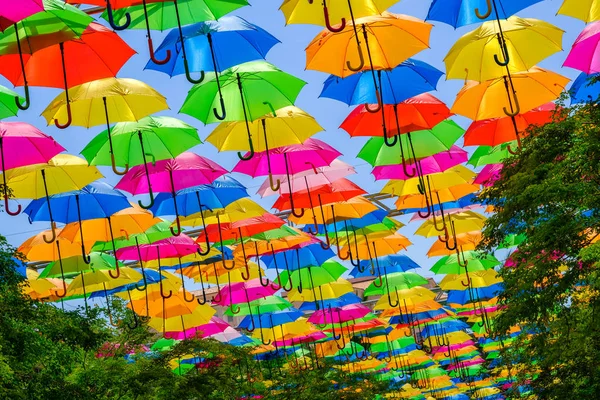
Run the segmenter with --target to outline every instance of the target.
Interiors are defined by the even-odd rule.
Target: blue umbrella
[[[495,284],[487,287],[473,288],[469,290],[449,290],[448,292],[447,303],[458,304],[462,305],[473,302],[481,300],[489,300],[493,298],[498,296],[503,290],[502,284]]]
[[[258,327],[262,329],[281,325],[293,322],[304,315],[304,314],[296,309],[292,308],[293,309],[279,311],[271,313],[259,314],[257,315],[253,314],[245,316],[238,326],[241,329],[246,329],[254,327]]]
[[[362,301],[355,293],[351,292],[343,295],[338,298],[335,298],[319,300],[318,303],[321,303],[323,308],[332,307],[341,307],[346,305],[359,303]],[[300,305],[299,310],[302,311],[314,311],[318,309],[316,303],[318,302],[305,301]]]
[[[336,255],[331,249],[324,249],[318,244],[310,244],[310,245],[287,251],[273,254],[263,255],[261,258],[268,269],[273,269],[279,266],[286,266],[286,270],[293,271],[310,266],[319,266]]]
[[[32,201],[24,211],[29,217],[30,221],[48,221],[52,220],[66,224],[74,222],[79,222],[81,228],[81,221],[86,220],[108,217],[121,210],[131,207],[127,199],[123,194],[104,182],[93,182],[80,190],[56,194],[49,197],[49,200],[43,199],[37,199]],[[83,228],[80,229],[82,251],[82,255],[85,262],[89,263],[89,258],[86,254],[84,243]],[[50,208],[52,212],[52,217],[50,214]]]
[[[338,231],[345,230],[355,230],[363,228],[370,225],[381,223],[388,216],[388,211],[378,209],[359,218],[350,219],[342,221],[337,221],[333,224],[327,224],[326,226],[322,224],[317,224],[317,230],[316,234],[324,234],[332,231],[336,228]],[[309,232],[314,232],[314,225],[305,225],[302,231]]]
[[[576,79],[573,83],[569,91],[570,96],[572,104],[577,104],[584,103],[597,100],[600,95],[600,82],[592,83],[591,85],[590,78],[598,78],[600,75],[599,73],[589,75],[582,72]]]
[[[218,72],[246,62],[264,59],[267,52],[280,41],[261,28],[249,23],[240,17],[225,17],[217,21],[209,21],[191,25],[181,28],[179,32],[174,30],[168,33],[164,40],[156,51],[155,55],[167,57],[169,53],[177,55],[161,65],[149,61],[146,68],[166,73],[172,76],[184,73],[189,81],[194,84],[201,83],[204,79],[206,71]],[[216,80],[220,96],[221,108],[221,115],[215,108],[213,111],[218,119],[224,119],[226,112],[217,73]],[[190,71],[202,72],[199,79],[192,79]],[[191,50],[191,58],[186,58],[185,47]]]
[[[499,18],[505,19],[526,8],[543,0],[433,0],[428,13],[426,20],[432,20],[442,22],[450,25],[456,28],[463,26],[490,20],[496,19],[496,13],[493,11],[497,10]],[[477,9],[480,16],[485,18],[480,18],[475,11]]]
[[[444,73],[423,61],[408,59],[390,71],[377,71],[380,81],[382,101],[385,104],[396,104],[415,96],[436,89],[437,83]],[[325,97],[341,101],[349,105],[356,105],[365,103],[370,104],[379,103],[373,84],[370,70],[341,78],[331,75],[325,82],[320,97]]]
[[[440,204],[436,202],[434,205],[430,205],[430,208],[417,208],[405,209],[401,210],[406,214],[409,214],[419,212],[422,214],[427,214],[428,210],[432,210],[438,212],[442,209],[447,210],[460,208],[464,208],[468,206],[472,206],[478,203],[472,201],[478,197],[474,194],[470,194],[457,199],[459,200],[447,202]]]
[[[437,321],[434,323],[429,323],[422,329],[421,334],[422,337],[425,338],[432,336],[437,336],[451,332],[462,331],[470,327],[463,321],[455,319],[451,319],[444,321]]]
[[[405,255],[393,254],[376,259],[379,266],[384,268],[386,273],[406,272],[412,269],[420,268],[420,266],[410,258]],[[355,268],[348,274],[357,278],[375,276],[370,272],[371,260],[361,260],[359,266]],[[362,273],[360,269],[364,269]]]

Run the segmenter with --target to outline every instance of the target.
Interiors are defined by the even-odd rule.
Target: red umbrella
[[[281,211],[292,208],[291,196],[296,206],[303,208],[313,208],[317,204],[321,207],[324,205],[337,202],[345,201],[360,195],[367,194],[364,190],[346,178],[342,178],[329,184],[295,192],[290,195],[280,196],[272,207]]]
[[[55,120],[56,127],[63,129],[69,126],[71,122],[70,104],[68,98],[68,88],[96,80],[115,76],[124,64],[135,54],[134,50],[113,31],[97,23],[91,23],[85,30],[80,38],[70,40],[46,47],[31,54],[23,54],[23,69],[20,54],[9,54],[0,56],[0,73],[8,79],[15,86],[25,86],[25,75],[27,80],[27,84],[33,86],[64,88],[66,92],[69,119],[66,124],[62,125]]]
[[[280,218],[270,213],[266,213],[260,216],[244,219],[229,223],[225,222],[221,222],[218,224],[213,224],[207,225],[205,230],[208,235],[209,242],[217,242],[221,241],[221,235],[223,241],[234,240],[239,241],[246,237],[253,236],[263,232],[281,227],[285,222]],[[205,244],[205,238],[202,238],[202,232],[196,241],[201,244]]]

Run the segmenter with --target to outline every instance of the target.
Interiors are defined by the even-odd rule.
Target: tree
[[[487,220],[482,248],[492,252],[509,235],[525,235],[526,239],[511,256],[515,267],[505,267],[499,273],[504,280],[505,289],[498,300],[505,308],[495,321],[494,327],[497,334],[503,334],[514,326],[519,326],[522,332],[503,354],[503,359],[507,366],[517,362],[520,382],[529,384],[532,394],[544,399],[596,399],[600,390],[600,283],[598,272],[600,265],[600,243],[596,242],[600,228],[600,109],[595,101],[576,108],[558,110],[552,123],[532,129],[523,141],[522,151],[506,160],[500,179],[491,187],[483,191],[480,198],[485,204],[492,205],[496,213]]]

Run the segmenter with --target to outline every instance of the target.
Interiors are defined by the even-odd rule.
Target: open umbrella
[[[27,166],[27,165],[47,163],[50,159],[66,149],[61,146],[51,137],[43,133],[33,126],[22,122],[0,122],[0,167],[3,173],[4,201],[4,210],[11,216],[18,215],[22,209],[19,204],[17,211],[11,211],[9,208],[8,196],[7,175],[5,171],[15,168]]]
[[[600,42],[600,22],[594,22],[586,27],[580,34],[575,41],[563,65],[569,67],[579,70],[587,74],[591,74],[600,72],[600,64],[597,60],[600,55],[600,51],[598,49]]]
[[[104,270],[113,269],[115,268],[115,261],[114,256],[102,253],[91,252],[88,259],[81,255],[65,258],[59,261],[53,261],[46,266],[40,275],[41,279],[46,277],[55,278],[63,276],[68,277],[72,277],[79,274],[81,272],[85,272],[104,269]]]
[[[0,85],[0,119],[4,119],[10,117],[16,116],[20,109],[17,104],[21,104],[25,99],[19,95],[15,92],[5,87]],[[18,98],[18,102],[14,100]]]
[[[449,3],[442,0],[433,0],[428,12],[426,20],[432,20],[446,23],[456,28],[463,26],[490,20],[497,18],[496,14],[497,12],[498,18],[505,19],[532,5],[543,0],[454,0]]]
[[[49,239],[45,237],[49,244],[56,239],[55,221],[52,214],[50,196],[52,195],[81,189],[90,183],[102,177],[97,168],[90,166],[81,158],[66,154],[57,154],[45,164],[37,164],[11,169],[4,172],[4,178],[16,198],[27,198],[36,199],[45,198],[48,205],[48,218],[50,222],[52,235]]]
[[[587,24],[600,19],[600,3],[596,0],[564,0],[557,14],[565,15],[582,20]]]
[[[34,14],[44,11],[44,4],[43,0],[26,0],[18,4],[8,1],[0,5],[0,31],[3,31],[10,26]]]

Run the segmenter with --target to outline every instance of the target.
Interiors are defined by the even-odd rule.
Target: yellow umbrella
[[[160,258],[160,266],[175,266],[179,264],[198,263],[203,263],[210,259],[220,256],[222,254],[219,250],[214,247],[211,247],[207,255],[201,255],[197,252],[180,258]],[[149,260],[144,262],[144,266],[150,268],[158,268],[158,260]],[[205,247],[204,243],[200,243],[201,248],[204,249],[203,244]]]
[[[485,22],[478,28],[462,36],[453,46],[445,57],[447,79],[471,80],[481,82],[506,76],[507,67],[511,74],[526,71],[530,69],[549,56],[562,50],[562,39],[564,31],[549,23],[535,19],[525,19],[514,16],[500,22],[501,28],[496,21]],[[502,35],[508,56],[508,64],[506,65],[505,55],[500,35]]]
[[[496,271],[492,269],[482,271],[477,271],[469,273],[470,281],[470,286],[473,288],[477,288],[490,286],[494,284],[502,282],[502,279],[498,276]],[[447,274],[442,280],[439,285],[442,290],[466,290],[468,286],[465,286],[465,274]]]
[[[373,203],[361,196],[357,196],[344,202],[333,203],[311,209],[311,212],[305,212],[302,217],[298,217],[291,215],[287,218],[292,222],[299,225],[316,223],[314,224],[329,224],[333,222],[334,218],[334,214],[337,221],[348,219],[360,218],[369,213],[378,209]]]
[[[108,270],[98,270],[90,272],[82,273],[75,277],[72,282],[68,285],[67,291],[67,295],[71,296],[82,295],[86,296],[87,295],[94,292],[99,292],[116,288],[140,281],[144,277],[139,272],[131,268],[122,268],[118,278],[113,278],[109,275]]]
[[[400,314],[400,312],[397,308],[397,306],[393,307],[389,304],[391,303],[395,304],[400,302],[403,310],[405,306],[411,309],[420,304],[425,304],[436,309],[439,308],[433,301],[437,295],[429,289],[419,286],[416,287],[394,291],[390,290],[389,295],[382,296],[377,302],[374,307],[375,310],[388,310],[382,314],[382,317],[387,317]]]
[[[483,215],[470,210],[463,212],[448,214],[444,222],[445,226],[449,224],[452,225],[453,233],[457,235],[460,234],[472,231],[478,231],[482,230],[487,218]],[[428,237],[440,236],[440,232],[446,230],[444,229],[440,230],[436,225],[436,221],[434,218],[430,218],[420,226],[415,233],[417,235]]]
[[[136,300],[132,300],[127,306],[141,316],[143,314],[151,317],[170,318],[194,312],[197,308],[201,307],[204,315],[212,313],[208,318],[214,315],[214,311],[208,306],[201,306],[193,297],[191,301],[187,301],[183,290],[179,290],[168,297],[156,296],[151,299],[140,298]]]
[[[296,144],[301,144],[307,139],[323,129],[312,116],[297,107],[289,106],[275,111],[275,114],[268,114],[259,119],[248,123],[252,148],[256,151],[261,152],[278,147]],[[252,150],[248,141],[248,132],[245,122],[234,121],[221,123],[205,140],[212,144],[220,151],[245,150]]]
[[[429,189],[433,192],[440,190],[449,188],[453,186],[465,184],[470,184],[477,174],[466,167],[461,165],[457,165],[443,172],[426,175],[427,185]],[[421,194],[419,190],[421,179],[417,177],[406,180],[390,180],[380,192],[387,193],[397,196],[417,195]]]
[[[189,313],[179,315],[167,318],[157,317],[151,318],[148,325],[158,331],[167,332],[178,332],[185,331],[192,328],[209,323],[212,316],[215,314],[215,310],[208,306],[199,306]]]
[[[380,14],[400,0],[365,0],[335,1],[330,0],[318,1],[296,0],[284,0],[280,8],[285,17],[287,24],[311,24],[325,26],[333,30],[343,29],[347,21],[352,22],[351,18],[358,18]],[[334,27],[339,21],[342,26]]]
[[[39,273],[27,267],[26,273],[27,277],[27,283],[25,283],[20,287],[23,293],[33,299],[39,300],[46,299],[54,300],[57,296],[54,295],[60,287],[63,287],[64,283],[62,280],[53,278],[39,278]]]
[[[461,251],[469,251],[474,250],[482,238],[481,232],[482,231],[478,230],[457,234],[455,238],[457,244]],[[455,251],[447,248],[445,242],[437,240],[432,246],[427,253],[427,257],[445,256],[454,254]]]
[[[181,225],[194,227],[213,224],[217,224],[223,222],[227,222],[232,223],[241,220],[261,216],[268,212],[265,209],[249,198],[242,198],[229,204],[224,209],[215,209],[211,211],[207,210],[200,213],[196,213],[180,219]]]
[[[476,121],[502,117],[509,115],[523,113],[558,98],[570,80],[562,75],[533,66],[529,71],[512,74],[512,85],[515,91],[511,96],[507,95],[513,91],[506,88],[511,86],[509,80],[506,76],[480,83],[473,81],[468,81],[458,94],[454,104],[450,111]]]
[[[143,82],[134,79],[124,78],[104,78],[70,88],[68,92],[70,107],[67,107],[67,100],[64,92],[55,98],[42,113],[48,124],[53,124],[54,120],[63,121],[67,119],[68,123],[88,128],[113,122],[137,121],[144,117],[162,110],[168,109],[166,98],[151,87]]]
[[[439,203],[443,203],[456,201],[465,196],[479,191],[481,185],[475,184],[466,183],[462,184],[456,185],[441,189],[433,189],[432,187],[431,194],[433,199],[437,200],[439,195]],[[429,194],[422,194],[410,194],[399,197],[395,203],[397,210],[418,209],[427,208]]]
[[[89,165],[84,159],[68,154],[58,154],[49,160],[47,164],[36,164],[12,169],[5,171],[6,183],[15,198],[26,198],[37,199],[45,197],[48,204],[49,216],[52,232],[52,238],[47,240],[50,244],[56,238],[55,225],[50,204],[49,196],[57,194],[81,189],[90,183],[103,177],[97,168]]]
[[[337,298],[345,294],[353,291],[353,287],[351,283],[343,279],[339,279],[338,281],[329,283],[315,287],[311,290],[305,289],[300,293],[296,287],[288,292],[288,300],[292,302],[298,301],[299,302],[306,302],[304,301],[313,302],[325,299]]]
[[[383,237],[377,237],[377,234],[372,234],[352,237],[349,242],[346,238],[340,239],[339,244],[342,245],[340,252],[344,252],[354,259],[370,260],[387,255],[395,254],[402,250],[406,250],[408,246],[412,245],[409,239],[399,234],[389,235],[389,232],[385,231],[382,233],[387,235]]]
[[[600,20],[600,1],[596,0],[564,0],[564,1],[557,13],[557,14],[569,16],[583,21],[587,24],[593,21]]]

